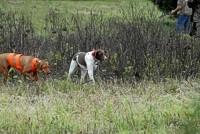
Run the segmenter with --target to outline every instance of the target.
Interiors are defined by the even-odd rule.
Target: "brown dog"
[[[50,74],[50,72],[48,62],[41,60],[38,59],[31,56],[25,56],[21,54],[9,53],[3,53],[5,54],[0,54],[0,72],[4,77],[4,84],[6,84],[7,80],[8,74],[10,67],[12,67],[22,72],[25,76],[29,77],[31,83],[32,82],[35,80],[38,81],[39,77],[38,76],[38,71],[41,70],[46,74]],[[31,72],[33,72],[33,76],[30,75]]]

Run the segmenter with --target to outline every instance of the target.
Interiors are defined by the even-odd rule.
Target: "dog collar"
[[[94,64],[97,65],[99,64],[99,60],[95,60]]]
[[[38,72],[37,71],[35,64],[36,66],[36,60],[37,62],[38,58],[34,58],[31,62],[31,66],[32,70],[30,71],[34,72]]]

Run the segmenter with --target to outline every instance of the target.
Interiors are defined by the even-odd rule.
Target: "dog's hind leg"
[[[80,83],[82,84],[84,81],[87,74],[87,70],[81,69],[81,76]]]
[[[8,75],[8,71],[10,68],[11,67],[6,68],[2,67],[0,67],[0,73],[4,76],[4,80],[3,83],[6,84],[7,82]]]
[[[73,60],[72,59],[70,66],[69,72],[68,75],[69,80],[70,79],[76,70],[78,66],[77,62]]]

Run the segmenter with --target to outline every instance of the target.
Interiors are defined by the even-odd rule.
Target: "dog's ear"
[[[36,60],[37,63],[40,63],[42,61],[40,60]]]
[[[38,70],[41,70],[41,60],[36,60],[35,68]]]
[[[95,58],[97,53],[97,52],[94,48],[92,51],[92,54]]]
[[[104,50],[105,55],[106,53],[108,52]]]

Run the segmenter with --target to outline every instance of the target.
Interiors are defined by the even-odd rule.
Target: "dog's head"
[[[41,70],[45,73],[43,74],[48,74],[46,75],[50,74],[50,71],[48,62],[41,60],[37,60],[36,63],[36,68],[39,70]]]
[[[97,50],[93,49],[93,53],[92,54],[95,59],[102,61],[104,61],[108,59],[105,54],[106,52],[103,50],[99,49]]]

